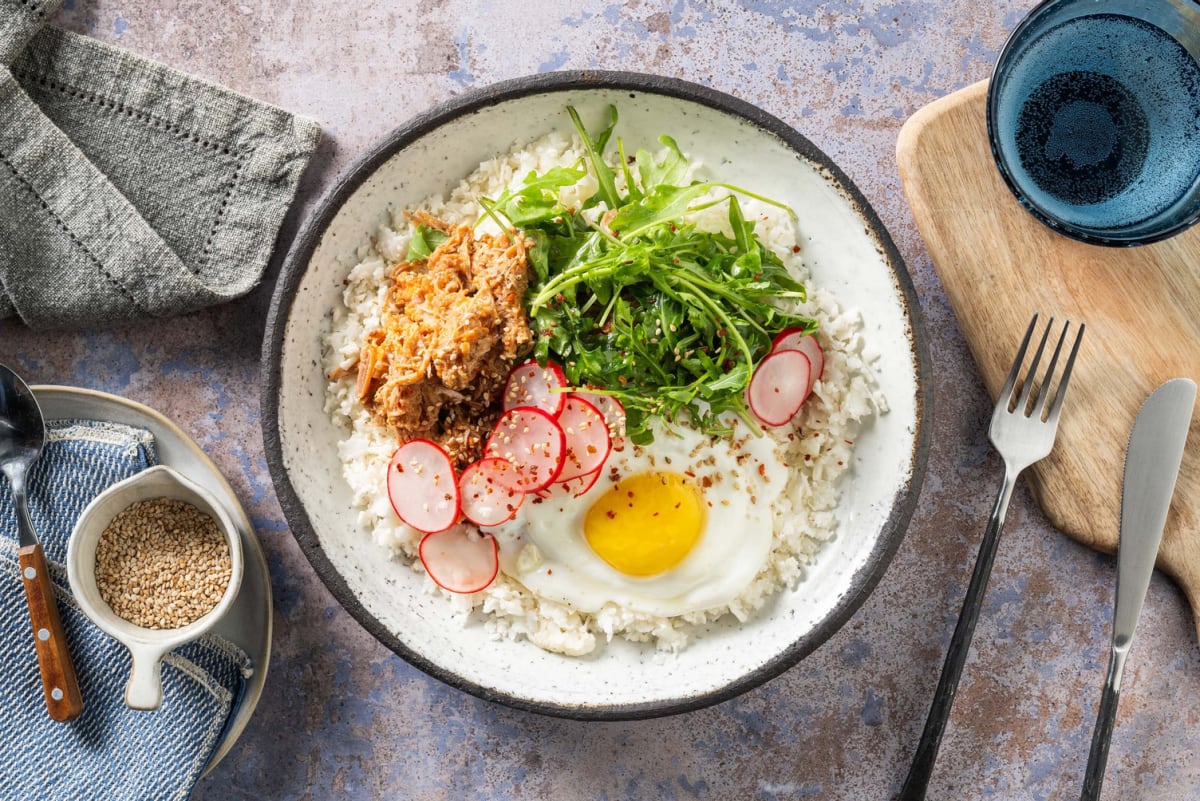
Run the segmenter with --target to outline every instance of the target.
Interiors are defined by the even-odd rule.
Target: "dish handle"
[[[132,667],[130,677],[126,687],[125,697],[126,703],[130,708],[140,710],[155,710],[161,705],[163,697],[161,681],[161,661],[170,648],[157,645],[138,644],[129,646],[132,662]]]

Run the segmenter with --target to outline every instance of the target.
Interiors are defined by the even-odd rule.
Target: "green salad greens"
[[[638,445],[653,440],[648,421],[657,415],[672,423],[684,413],[692,425],[713,436],[730,433],[720,415],[733,411],[757,431],[744,396],[755,366],[770,350],[773,337],[785,328],[816,329],[815,321],[786,311],[789,302],[806,299],[805,287],[791,277],[780,258],[756,239],[753,221],[745,219],[735,193],[793,212],[785,205],[729,184],[688,180],[691,165],[671,136],[659,136],[665,151],[660,159],[641,148],[630,158],[617,138],[618,167],[610,167],[603,154],[617,124],[617,110],[610,106],[608,124],[595,139],[587,133],[575,109],[567,109],[587,153],[586,162],[528,175],[520,186],[484,203],[485,212],[504,229],[518,228],[535,242],[528,255],[536,274],[525,299],[538,362],[559,362],[570,384],[615,396],[625,406],[627,436]],[[725,203],[732,235],[698,229],[685,215]],[[589,167],[600,188],[579,208],[563,207],[558,192],[584,179]],[[619,189],[617,168],[624,180]]]

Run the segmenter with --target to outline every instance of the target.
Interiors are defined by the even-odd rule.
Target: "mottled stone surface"
[[[454,691],[405,664],[358,627],[318,581],[287,529],[271,487],[259,432],[258,353],[271,281],[247,298],[211,311],[136,329],[44,335],[0,322],[0,357],[37,382],[74,384],[114,392],[154,406],[178,421],[213,456],[247,506],[268,554],[276,597],[274,662],[258,714],[231,754],[193,795],[199,801],[406,798],[887,799],[898,789],[915,746],[1001,472],[984,434],[990,405],[902,195],[893,157],[897,131],[910,113],[937,97],[987,76],[1005,37],[1032,2],[968,0],[670,2],[505,3],[468,0],[348,4],[326,0],[69,0],[60,23],[314,118],[329,132],[303,194],[309,203],[354,156],[389,129],[450,95],[501,79],[558,68],[628,69],[677,76],[741,96],[794,125],[840,163],[877,209],[906,257],[919,292],[930,336],[936,409],[929,473],[907,538],[875,593],[842,631],[792,671],[736,700],[678,719],[588,725],[512,711]],[[1022,488],[1016,496],[929,797],[1028,801],[1077,797],[1107,652],[1115,571],[1113,559],[1086,551],[1051,528]],[[1176,587],[1155,576],[1128,669],[1103,798],[1183,801],[1200,797],[1200,659],[1190,612]]]

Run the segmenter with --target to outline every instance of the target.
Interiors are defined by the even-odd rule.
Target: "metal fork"
[[[999,394],[990,425],[989,438],[1004,461],[1004,480],[984,536],[959,619],[954,632],[927,720],[909,774],[896,801],[920,801],[925,798],[928,785],[982,604],[985,589],[993,564],[1000,535],[1013,489],[1021,471],[1050,454],[1055,440],[1059,418],[1071,373],[1086,327],[1080,324],[1056,390],[1051,392],[1057,366],[1070,325],[1069,321],[1064,325],[1043,380],[1036,382],[1038,367],[1055,320],[1051,318],[1042,336],[1018,395],[1013,397],[1023,362],[1038,321],[1038,314],[1034,314],[1005,383]]]

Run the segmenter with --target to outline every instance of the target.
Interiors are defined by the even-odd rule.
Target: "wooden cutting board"
[[[1167,241],[1141,247],[1116,249],[1078,243],[1043,226],[1019,205],[997,172],[988,145],[985,117],[986,81],[940,99],[914,114],[902,128],[897,147],[899,173],[917,224],[993,401],[997,396],[1033,312],[1087,323],[1052,454],[1025,474],[1036,500],[1055,526],[1085,545],[1112,553],[1117,548],[1124,453],[1139,406],[1160,383],[1180,375],[1200,382],[1200,225]],[[1200,415],[1194,413],[1189,438],[1157,565],[1178,582],[1200,621]]]

